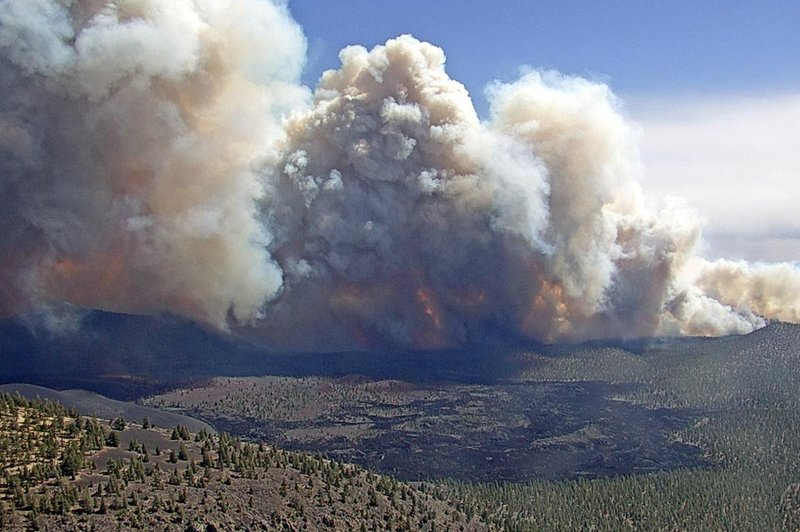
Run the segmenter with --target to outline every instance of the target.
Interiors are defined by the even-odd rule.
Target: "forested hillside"
[[[153,428],[147,419],[135,424],[119,418],[110,422],[82,417],[56,403],[29,400],[3,393],[0,398],[0,528],[5,530],[28,529],[100,530],[119,529],[203,530],[226,529],[307,530],[329,529],[348,530],[483,530],[478,518],[467,518],[440,489],[429,485],[412,486],[353,466],[302,453],[282,451],[271,446],[245,443],[226,434],[190,433],[185,427]]]
[[[525,380],[630,382],[642,384],[632,392],[619,395],[616,400],[637,402],[653,410],[678,406],[697,410],[697,420],[690,426],[673,434],[674,440],[699,445],[712,466],[590,480],[551,482],[536,481],[514,484],[479,484],[448,482],[452,494],[464,500],[467,513],[482,513],[488,520],[509,530],[800,530],[800,334],[799,326],[778,323],[746,336],[656,344],[640,355],[617,348],[588,348],[555,357],[529,356],[529,368],[524,375]]]

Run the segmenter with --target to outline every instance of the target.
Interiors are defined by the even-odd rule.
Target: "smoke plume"
[[[85,306],[140,312],[170,310],[225,327],[230,316],[244,323],[257,317],[264,302],[273,296],[281,285],[281,272],[265,250],[270,236],[257,218],[257,202],[264,190],[253,169],[277,157],[273,144],[282,136],[281,115],[303,103],[307,92],[296,85],[305,51],[305,38],[283,9],[261,1],[203,2],[26,0],[0,2],[0,176],[0,251],[2,255],[2,304],[7,312],[31,301],[65,300]]]
[[[795,266],[704,261],[697,254],[702,225],[691,209],[674,201],[658,206],[648,205],[637,180],[640,173],[636,135],[607,86],[550,72],[529,72],[515,82],[490,86],[491,118],[481,122],[463,85],[447,76],[443,50],[405,35],[369,50],[354,45],[341,51],[341,68],[324,73],[313,95],[298,83],[305,53],[305,39],[284,6],[256,0],[106,1],[0,1],[0,188],[1,307],[7,314],[35,305],[64,301],[81,306],[135,312],[172,311],[224,329],[235,325],[275,346],[319,350],[390,347],[425,348],[459,345],[496,330],[545,341],[611,337],[748,332],[771,318],[800,322],[800,273]]]

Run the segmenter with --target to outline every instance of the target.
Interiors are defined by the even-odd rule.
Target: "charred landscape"
[[[175,375],[141,363],[125,365],[136,342],[123,343],[114,372],[82,373],[83,382],[97,389],[115,390],[153,411],[193,416],[244,441],[358,466],[400,481],[436,487],[438,499],[464,512],[463,525],[504,529],[573,529],[591,524],[601,529],[718,528],[728,526],[780,529],[798,522],[796,453],[800,450],[798,401],[800,326],[776,322],[747,336],[504,347],[478,345],[466,350],[406,353],[357,352],[319,356],[251,352],[252,347],[204,332],[225,348],[231,363],[225,373],[215,374],[216,363],[205,366],[201,358],[187,359]],[[274,500],[262,518],[297,524]],[[212,512],[185,516],[176,522],[226,523]],[[51,339],[42,344],[26,342],[26,356],[35,359],[39,350],[53,357]],[[142,318],[117,315],[94,321],[141,323]],[[158,318],[146,318],[154,323],[143,336],[153,342]],[[119,389],[122,381],[159,384]],[[113,514],[131,527],[130,512]],[[170,335],[175,335],[175,318],[166,318]],[[104,331],[85,329],[93,339],[102,338]],[[39,393],[35,387],[18,388],[32,397]],[[91,415],[91,403],[83,402],[83,415]],[[190,323],[191,338],[203,338]],[[13,380],[19,374],[3,373],[3,380]],[[315,527],[328,527],[319,514]],[[77,520],[91,523],[91,511]],[[105,351],[105,360],[114,361],[113,351]]]
[[[333,530],[800,530],[800,241],[797,132],[799,117],[796,6],[781,1],[719,9],[714,3],[568,3],[510,2],[489,11],[485,2],[408,0],[351,4],[287,0],[0,0],[0,529]],[[677,83],[692,71],[696,85]]]

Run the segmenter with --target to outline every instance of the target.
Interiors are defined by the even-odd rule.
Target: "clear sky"
[[[800,1],[760,1],[756,2],[718,1],[585,1],[565,0],[492,2],[473,0],[442,1],[414,0],[389,2],[372,0],[332,1],[290,0],[290,11],[303,27],[309,42],[309,61],[304,81],[312,85],[324,69],[337,67],[339,50],[350,43],[371,47],[405,32],[443,47],[447,55],[449,74],[467,86],[482,113],[486,109],[481,89],[493,79],[512,80],[521,65],[550,68],[608,82],[620,94],[723,91],[750,92],[772,91],[800,87]]]
[[[369,48],[405,32],[444,48],[449,75],[468,87],[481,117],[489,112],[482,89],[493,80],[513,81],[523,66],[556,70],[607,83],[623,100],[627,114],[642,128],[642,153],[646,170],[641,182],[655,199],[668,195],[684,196],[707,221],[708,255],[755,260],[800,260],[800,157],[800,1],[591,1],[565,0],[492,2],[473,0],[446,1],[414,0],[389,2],[370,0],[335,1],[290,0],[289,9],[305,31],[310,49],[303,81],[312,87],[323,70],[338,67],[338,50],[347,45],[360,44]]]

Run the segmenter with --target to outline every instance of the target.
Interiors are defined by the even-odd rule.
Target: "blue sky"
[[[509,80],[515,78],[521,65],[548,68],[607,82],[618,94],[725,92],[771,92],[800,87],[800,1],[681,1],[585,1],[565,0],[492,2],[473,0],[449,1],[414,0],[390,2],[363,0],[346,1],[290,0],[290,12],[303,27],[309,42],[309,60],[303,81],[312,86],[323,70],[338,66],[338,50],[349,44],[361,44],[369,48],[406,32],[444,48],[448,59],[448,73],[466,85],[482,114],[487,110],[482,88],[493,79]]]
[[[483,92],[487,82],[515,80],[522,66],[557,70],[608,84],[624,103],[625,112],[641,130],[641,148],[645,171],[640,181],[655,202],[672,195],[685,198],[706,221],[706,256],[769,261],[800,261],[800,116],[800,1],[587,1],[567,0],[486,2],[475,0],[447,1],[350,1],[290,0],[288,7],[305,32],[310,47],[303,82],[312,87],[323,70],[339,67],[338,52],[345,45],[360,44],[369,48],[405,32],[444,48],[449,75],[466,85],[481,116],[486,117],[489,109]]]

